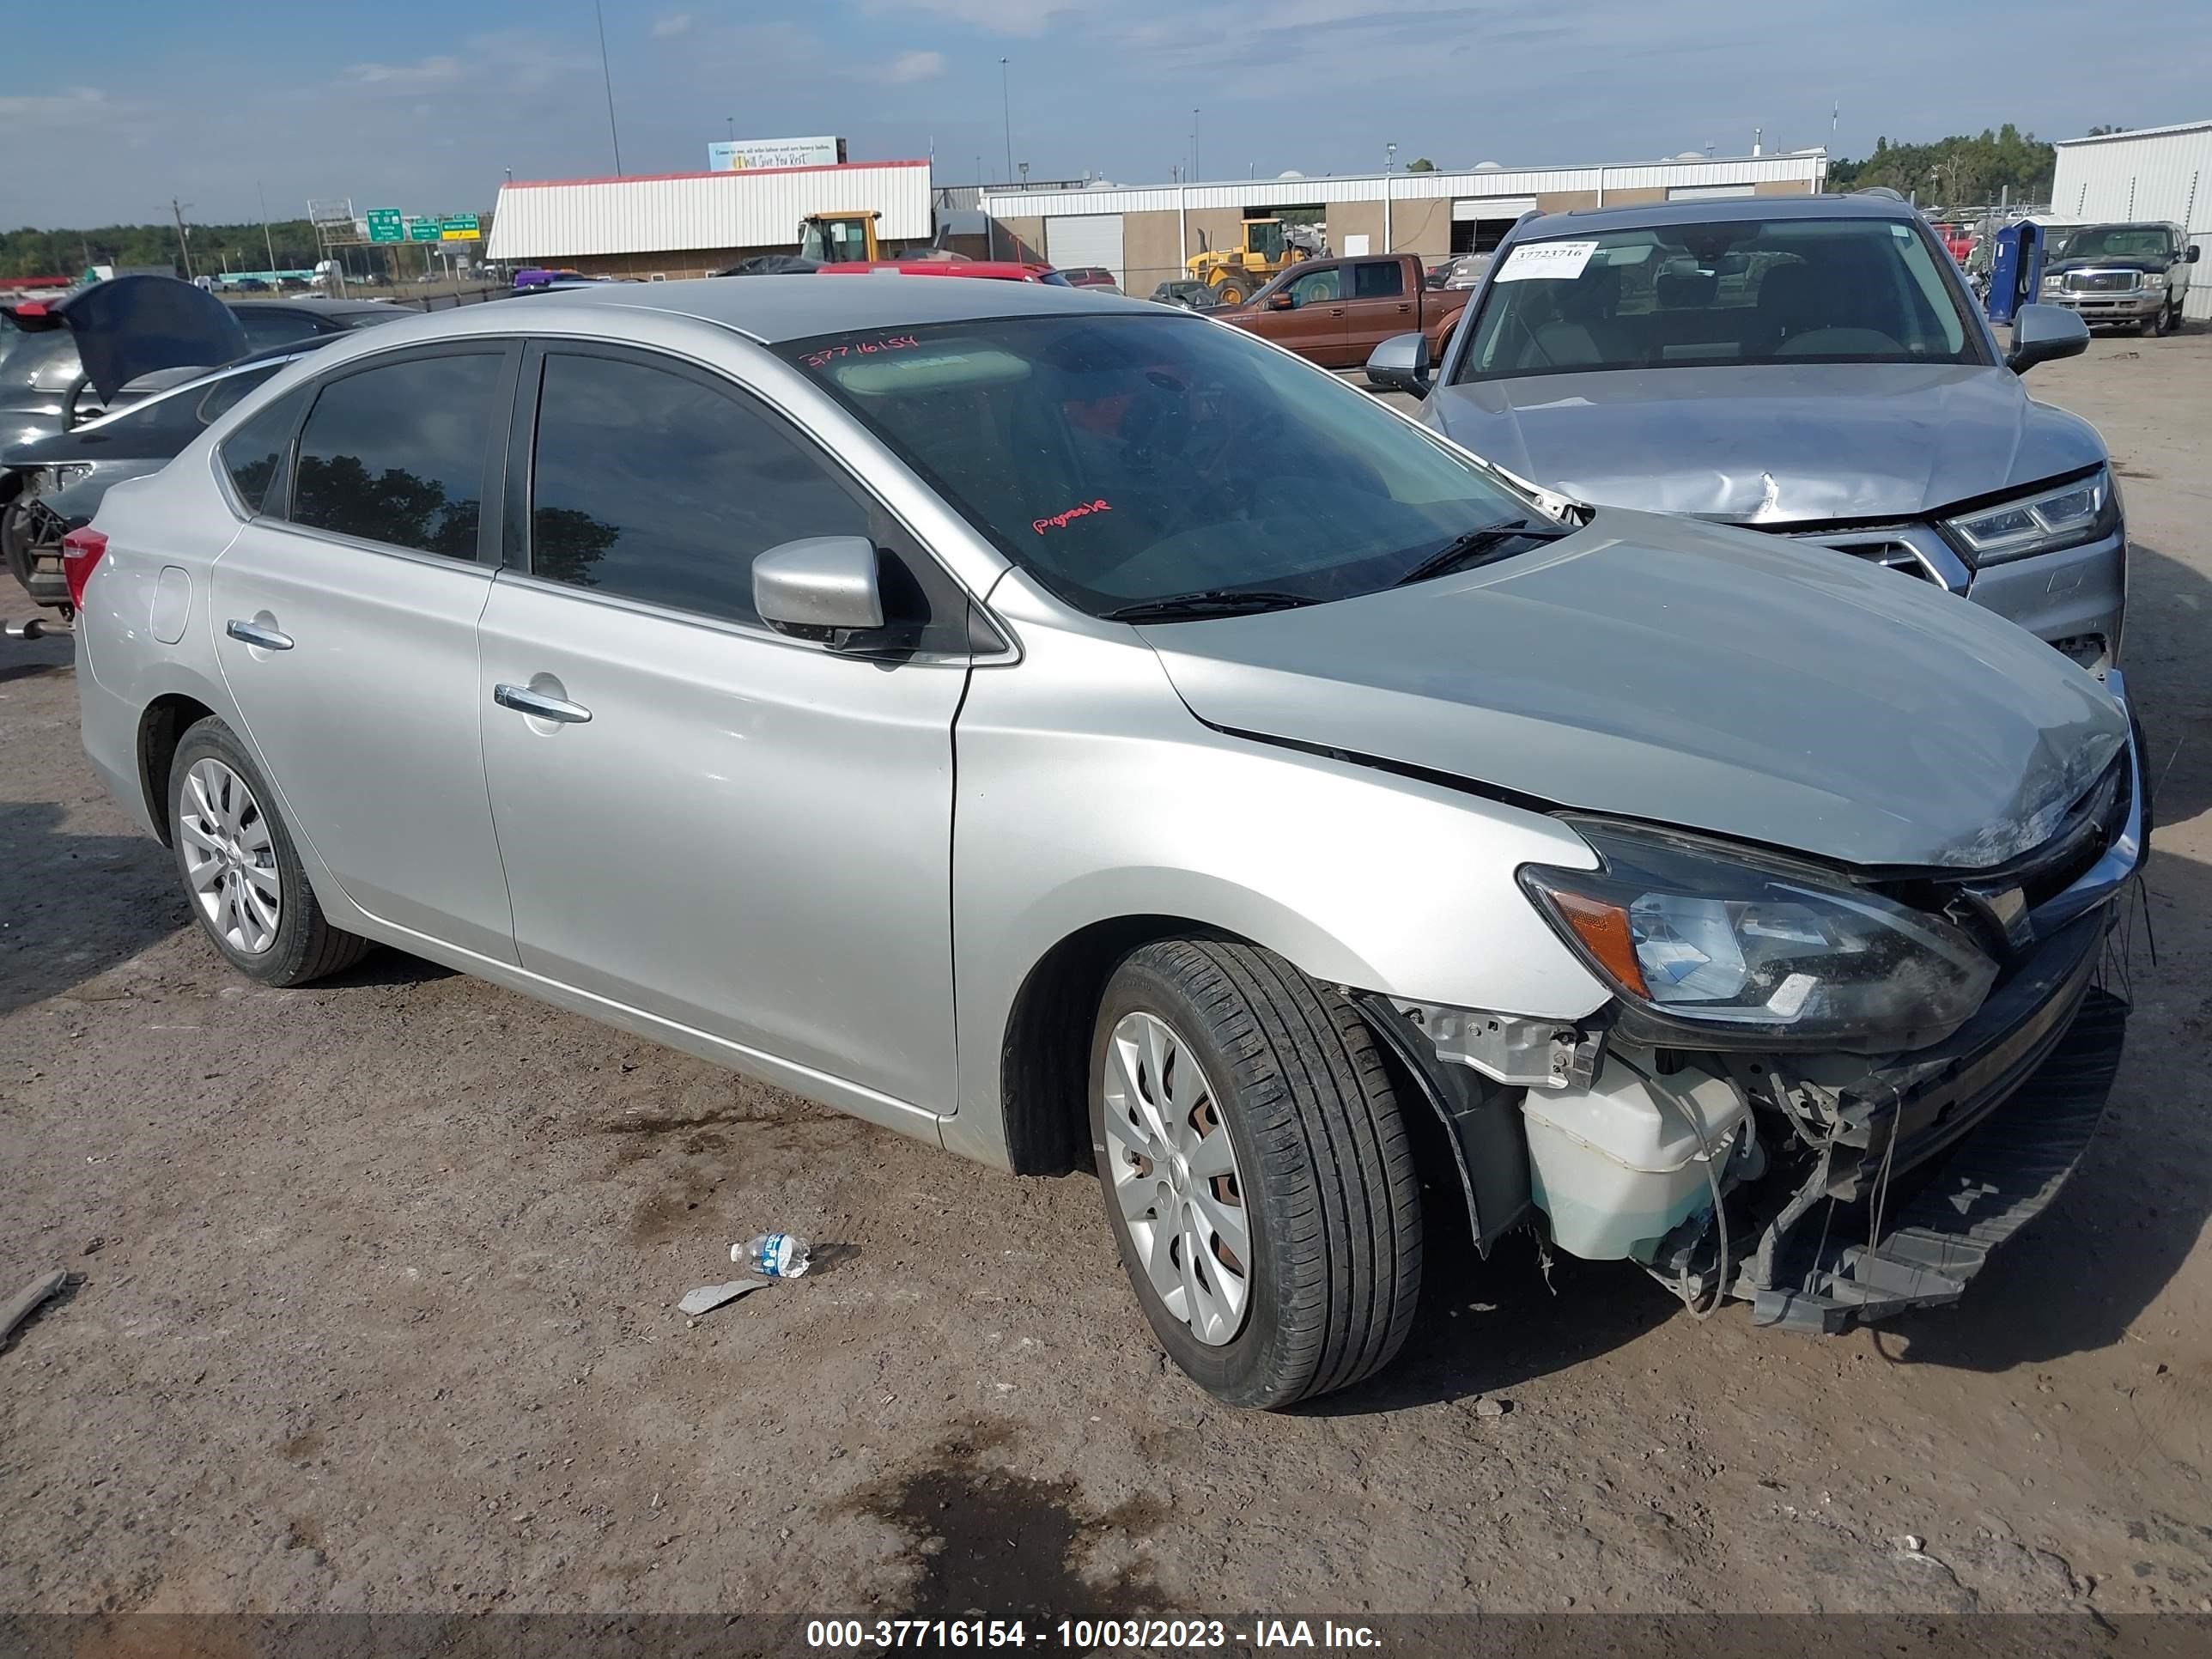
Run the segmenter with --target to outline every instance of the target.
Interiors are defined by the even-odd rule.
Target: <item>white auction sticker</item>
[[[1529,280],[1570,280],[1578,278],[1599,245],[1594,240],[1553,240],[1522,245],[1515,248],[1494,280],[1499,283]]]

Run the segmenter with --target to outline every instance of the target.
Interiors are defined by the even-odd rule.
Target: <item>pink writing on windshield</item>
[[[1031,526],[1035,532],[1042,536],[1049,529],[1064,527],[1072,520],[1096,514],[1111,511],[1109,504],[1102,498],[1085,503],[1079,504],[1057,515],[1034,520]]]

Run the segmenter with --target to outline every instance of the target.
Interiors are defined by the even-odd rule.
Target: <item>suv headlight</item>
[[[2063,274],[2052,274],[2043,276],[2041,287],[2047,291],[2055,291],[2063,289],[2064,285],[2064,278]]]
[[[1996,975],[1996,965],[1961,927],[1839,880],[1830,872],[1666,832],[1588,820],[1566,820],[1603,860],[1597,872],[1530,864],[1518,872],[1525,889],[1569,945],[1612,987],[1625,1005],[1624,1027],[1642,1039],[1682,1047],[1814,1047],[1875,1054],[1916,1048],[1947,1037],[1979,1008]]]
[[[2107,467],[2089,476],[1939,521],[1941,528],[1970,564],[1977,568],[2080,544],[2112,533],[2119,526],[2119,499]]]

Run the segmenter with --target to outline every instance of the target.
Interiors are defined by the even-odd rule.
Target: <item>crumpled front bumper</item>
[[[1840,1127],[1805,1181],[1737,1264],[1729,1291],[1752,1302],[1757,1323],[1830,1334],[1911,1308],[1954,1302],[1994,1249],[2051,1205],[2097,1131],[2124,1044],[2128,1005],[2098,983],[2120,911],[2142,870],[2150,817],[2138,740],[2130,738],[2129,805],[2121,831],[2087,872],[2032,913],[2039,943],[1967,1025],[1943,1043],[1875,1068],[1843,1089]],[[2116,671],[2107,681],[2124,705],[2124,685]]]

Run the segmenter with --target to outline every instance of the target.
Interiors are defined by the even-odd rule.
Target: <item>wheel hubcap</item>
[[[1153,1014],[1133,1012],[1117,1023],[1107,1048],[1103,1075],[1104,1121],[1114,1195],[1147,1279],[1166,1309],[1207,1346],[1224,1346],[1241,1330],[1249,1307],[1252,1254],[1248,1211],[1243,1199],[1241,1171],[1223,1115],[1196,1059],[1170,1026]]]
[[[195,902],[212,930],[234,949],[246,955],[261,954],[274,944],[281,918],[281,893],[272,838],[267,819],[242,778],[221,761],[207,757],[194,763],[186,775],[179,815],[180,836],[187,878]]]

